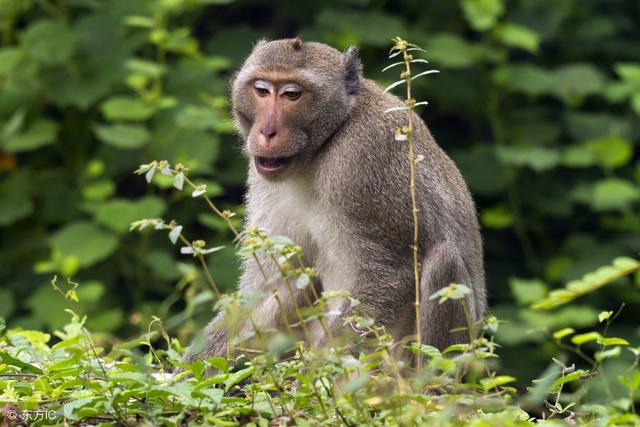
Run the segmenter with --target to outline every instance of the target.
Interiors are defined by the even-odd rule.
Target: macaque
[[[377,83],[363,77],[358,50],[353,47],[341,52],[327,45],[294,38],[258,43],[233,78],[231,94],[233,116],[249,165],[246,201],[246,226],[263,228],[270,234],[287,236],[303,248],[305,265],[314,267],[318,273],[315,286],[321,291],[348,291],[362,303],[357,307],[384,327],[398,340],[416,334],[414,279],[412,257],[413,231],[412,207],[409,190],[409,148],[407,143],[394,140],[394,130],[407,125],[407,111],[384,112],[405,104],[397,97],[384,91]],[[436,143],[423,121],[415,113],[413,117],[416,153],[422,160],[416,164],[416,187],[419,222],[419,253],[421,277],[421,342],[442,348],[465,339],[466,333],[450,331],[466,326],[463,309],[458,301],[437,302],[427,297],[452,283],[464,284],[473,290],[466,300],[472,320],[476,321],[483,316],[486,302],[482,242],[474,203],[458,168]],[[279,326],[283,315],[291,317],[295,303],[307,305],[309,295],[297,289],[293,299],[282,281],[268,284],[254,258],[248,258],[244,263],[238,291],[246,294],[265,293],[251,313],[253,324],[243,328],[271,328]],[[219,313],[206,328],[204,347],[190,352],[186,361],[226,355],[230,332],[225,325],[225,313]],[[352,309],[345,300],[331,298],[326,309],[342,315],[327,319],[330,331],[339,331]],[[261,265],[269,278],[277,274],[275,263],[266,261]],[[314,327],[316,344],[325,342],[323,329]],[[270,294],[269,289],[278,290],[280,303]]]

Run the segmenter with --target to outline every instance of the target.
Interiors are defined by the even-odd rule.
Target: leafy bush
[[[416,98],[431,101],[425,117],[436,138],[458,162],[479,206],[484,232],[492,312],[502,321],[494,339],[502,345],[500,374],[516,378],[520,391],[557,355],[570,367],[567,340],[586,334],[589,361],[578,362],[577,370],[591,368],[605,336],[622,337],[634,344],[640,332],[635,315],[640,274],[630,274],[565,306],[556,303],[572,300],[599,281],[593,276],[554,293],[548,291],[584,276],[622,255],[635,257],[639,246],[638,119],[640,112],[640,55],[634,2],[462,0],[455,2],[298,2],[220,1],[62,0],[55,2],[0,0],[0,314],[14,328],[53,331],[67,325],[66,304],[48,284],[53,273],[81,283],[73,310],[81,320],[85,314],[97,348],[146,331],[154,315],[163,319],[166,330],[184,340],[210,318],[213,295],[197,258],[181,257],[160,233],[128,234],[128,223],[148,216],[175,219],[191,235],[205,236],[211,249],[231,239],[226,220],[203,213],[189,195],[147,189],[130,171],[152,157],[188,164],[192,181],[203,184],[222,209],[239,213],[245,166],[236,151],[224,99],[229,74],[258,38],[297,35],[345,48],[353,42],[361,47],[367,76],[385,82],[390,78],[381,72],[389,39],[399,33],[425,47],[434,66],[444,71],[433,79],[415,82]],[[591,381],[585,399],[613,408],[587,407],[579,416],[615,417],[618,411],[635,409],[618,398],[636,399],[615,376],[628,375],[633,351],[621,351],[619,356],[601,358],[596,367],[610,383]],[[228,245],[206,260],[221,290],[230,290],[235,282],[237,263],[233,248]],[[603,335],[592,335],[602,313],[618,313],[623,301],[626,305]],[[558,305],[551,311],[533,310],[531,303]],[[158,177],[161,190],[171,187],[172,179]],[[563,396],[582,397],[580,387]],[[12,364],[4,372],[20,372]]]

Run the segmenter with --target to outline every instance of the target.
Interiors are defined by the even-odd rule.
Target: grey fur
[[[309,84],[313,97],[298,108],[300,116],[292,117],[286,155],[297,153],[285,176],[280,179],[266,179],[257,172],[254,163],[250,162],[246,202],[248,227],[263,227],[273,235],[286,235],[303,247],[306,262],[318,270],[320,285],[324,291],[348,290],[361,301],[366,312],[383,324],[399,339],[415,333],[413,276],[411,259],[412,223],[409,184],[408,144],[394,140],[394,130],[407,124],[406,112],[384,113],[387,109],[403,105],[400,99],[383,91],[375,82],[362,77],[357,49],[350,49],[344,53],[321,43],[305,42],[300,49],[290,49],[291,39],[258,43],[234,79],[232,90],[233,110],[237,129],[246,142],[244,152],[252,157],[252,126],[257,114],[247,91],[248,82],[266,72],[292,73]],[[465,337],[451,335],[448,330],[464,325],[463,313],[458,302],[447,302],[441,305],[427,299],[437,290],[453,282],[466,284],[474,290],[468,305],[475,321],[483,316],[486,302],[482,242],[474,204],[464,181],[455,165],[436,143],[422,120],[414,115],[416,151],[425,158],[417,164],[416,183],[420,230],[419,254],[422,261],[422,342],[442,348]],[[205,348],[188,356],[187,360],[225,354],[227,338],[223,316],[219,314],[205,330]],[[241,292],[251,293],[267,287],[254,262],[249,260],[245,262],[239,286]],[[276,326],[281,314],[272,299],[265,299],[255,310],[253,317],[260,327]],[[349,308],[336,302],[334,308],[348,316]],[[268,275],[276,274],[271,263],[265,263]],[[287,296],[282,283],[275,283],[282,296]],[[339,329],[342,324],[339,318],[333,321],[332,329]],[[293,304],[287,298],[285,311],[293,311]],[[317,342],[324,341],[319,332]],[[306,300],[298,295],[299,303]]]

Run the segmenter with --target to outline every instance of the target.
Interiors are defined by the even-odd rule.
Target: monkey
[[[407,143],[394,140],[394,130],[407,125],[407,111],[386,111],[406,105],[399,98],[386,92],[375,82],[364,77],[358,48],[352,46],[343,52],[325,44],[294,39],[259,41],[231,80],[231,105],[235,127],[243,142],[242,151],[248,160],[245,226],[265,229],[272,235],[286,235],[302,247],[305,261],[317,270],[316,285],[324,292],[347,290],[362,303],[359,308],[398,339],[416,334],[414,278],[412,256],[413,234],[412,205],[409,190],[409,149]],[[421,342],[441,349],[461,340],[461,332],[450,332],[466,325],[462,305],[452,300],[440,305],[428,296],[452,283],[464,284],[472,289],[466,304],[474,322],[484,315],[486,299],[482,241],[475,205],[463,177],[454,163],[437,144],[424,122],[413,112],[415,153],[422,160],[415,164],[415,187],[419,220],[420,304]],[[267,294],[252,311],[252,324],[244,329],[278,327],[282,317],[290,315],[296,303],[305,304],[304,290],[289,295],[282,280],[267,285],[265,278],[277,275],[275,264],[249,258],[244,261],[238,291],[247,294],[276,290],[280,296],[279,301]],[[224,325],[224,313],[219,313],[204,330],[204,345],[187,352],[186,361],[225,355],[231,333]],[[330,319],[329,331],[340,331],[344,320],[352,311],[344,300],[330,299],[327,309],[341,315]],[[323,331],[316,327],[317,343],[324,343]]]

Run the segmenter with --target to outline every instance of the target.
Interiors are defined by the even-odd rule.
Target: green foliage
[[[491,310],[502,320],[495,339],[503,348],[501,378],[516,377],[518,387],[538,376],[557,349],[544,340],[565,329],[556,339],[563,350],[574,335],[593,332],[600,314],[627,304],[611,327],[613,336],[630,342],[600,349],[598,340],[583,344],[587,352],[613,374],[623,376],[625,401],[607,397],[606,387],[593,382],[586,412],[618,424],[636,422],[623,413],[639,395],[632,374],[617,371],[617,358],[631,357],[637,343],[638,273],[596,291],[598,280],[578,289],[560,288],[622,255],[636,258],[640,244],[638,151],[640,104],[640,30],[630,22],[637,12],[633,2],[460,0],[456,2],[290,2],[180,0],[149,2],[140,0],[35,2],[28,0],[0,0],[0,303],[0,312],[13,328],[55,330],[66,321],[49,283],[53,274],[83,282],[77,311],[104,342],[145,332],[153,315],[163,318],[170,333],[185,338],[210,319],[214,295],[199,265],[198,251],[220,248],[205,260],[221,290],[231,290],[237,278],[237,264],[226,222],[239,225],[240,217],[222,218],[202,213],[192,195],[195,190],[175,176],[155,174],[154,181],[161,189],[186,186],[184,192],[149,191],[130,170],[154,157],[188,165],[193,182],[207,185],[199,191],[240,215],[245,166],[231,130],[226,98],[229,76],[259,38],[297,35],[332,44],[341,50],[354,43],[361,47],[365,75],[387,84],[388,73],[382,74],[390,38],[397,35],[424,46],[432,66],[442,71],[437,77],[415,80],[414,97],[431,103],[420,111],[440,144],[456,160],[475,197],[483,225]],[[162,216],[162,228],[177,220],[185,233],[206,239],[208,243],[183,256],[167,236],[176,226],[161,233],[128,234],[128,222]],[[477,426],[513,422],[513,411],[506,415],[487,415]],[[537,312],[527,306],[543,302],[558,306],[551,311]],[[571,373],[556,365],[548,385]],[[308,286],[306,272],[297,272],[295,286]],[[271,407],[264,392],[252,408]],[[564,416],[569,401],[551,405]],[[92,403],[80,404],[69,415],[93,408]],[[579,304],[556,305],[567,300],[583,295]],[[240,413],[250,407],[246,401],[239,403]],[[216,395],[207,404],[216,405]]]

